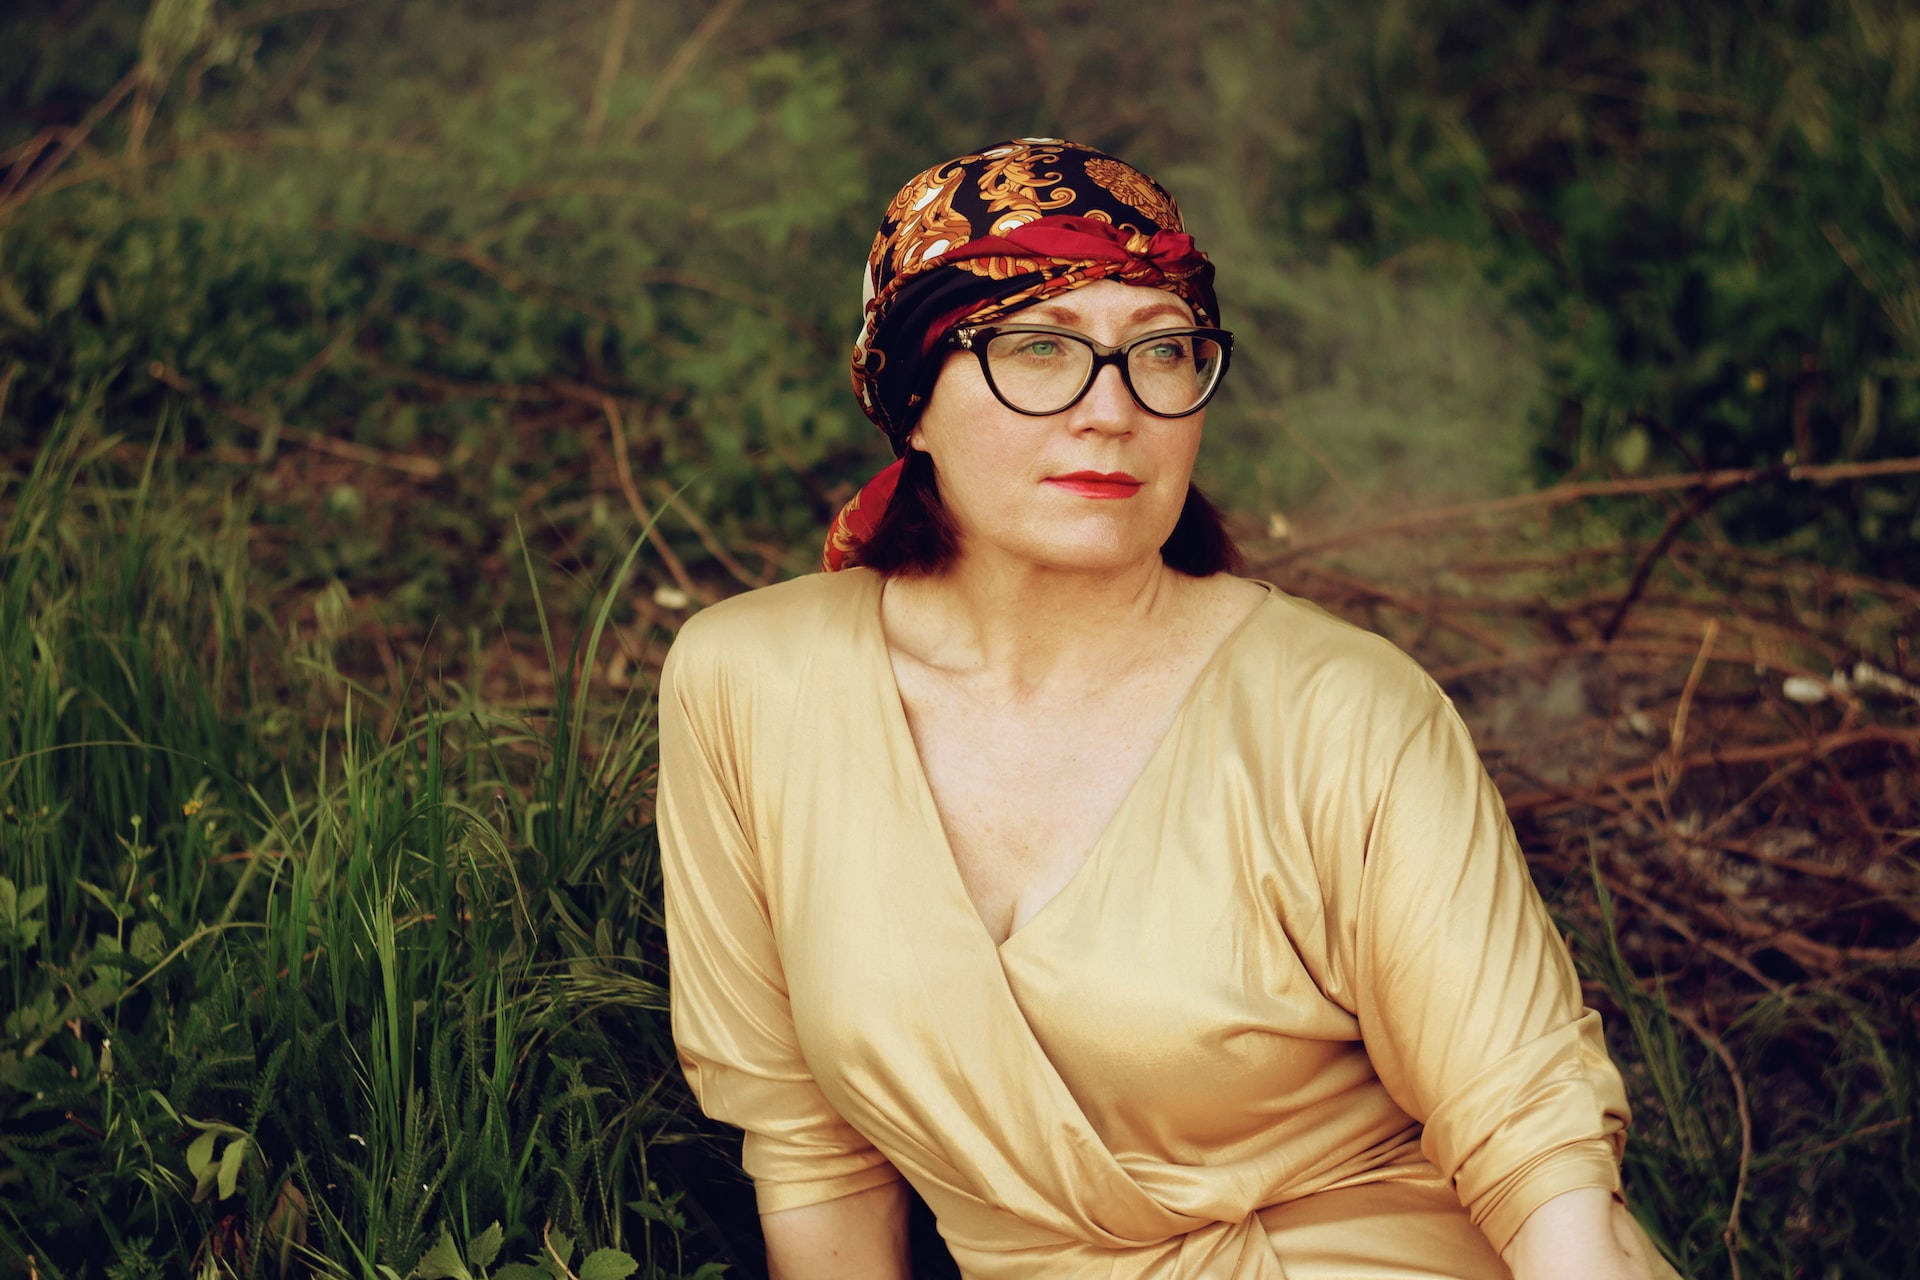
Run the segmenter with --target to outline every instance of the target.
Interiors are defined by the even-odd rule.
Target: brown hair
[[[908,448],[900,481],[881,519],[851,561],[886,575],[935,575],[950,566],[959,553],[959,531],[940,500],[933,461],[924,451]],[[1163,562],[1177,571],[1198,578],[1221,572],[1239,572],[1245,564],[1216,507],[1190,482],[1183,508],[1172,532],[1160,549]]]

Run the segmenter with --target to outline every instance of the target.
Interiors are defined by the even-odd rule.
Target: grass
[[[1610,1048],[1625,1070],[1636,1116],[1623,1172],[1641,1222],[1686,1275],[1840,1279],[1915,1275],[1915,1261],[1898,1225],[1920,1200],[1920,1152],[1915,1145],[1920,1059],[1913,994],[1875,1003],[1814,987],[1788,987],[1757,1003],[1720,1036],[1710,1032],[1635,968],[1622,951],[1609,892],[1595,877],[1603,924],[1599,935],[1575,936],[1575,955],[1583,975],[1599,981],[1609,1002]]]
[[[654,1277],[695,1273],[677,1197],[655,1177],[657,1153],[693,1136],[664,1029],[659,899],[648,809],[654,742],[646,689],[605,699],[590,678],[639,544],[598,588],[571,648],[556,647],[542,617],[555,698],[509,713],[423,671],[377,704],[311,646],[289,645],[250,596],[247,504],[237,493],[212,502],[165,467],[159,440],[128,475],[113,462],[115,442],[70,421],[4,497],[9,519],[0,602],[0,735],[0,949],[7,1002],[0,1046],[0,1261],[44,1276],[278,1273],[296,1261],[319,1275],[409,1274],[443,1236],[497,1262],[611,1249]]]

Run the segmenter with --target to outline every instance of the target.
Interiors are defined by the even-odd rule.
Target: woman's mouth
[[[1082,497],[1097,499],[1116,499],[1132,497],[1141,487],[1143,482],[1124,472],[1106,473],[1081,471],[1048,478],[1045,483]]]

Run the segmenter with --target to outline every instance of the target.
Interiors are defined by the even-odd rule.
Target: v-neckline
[[[903,756],[922,819],[943,865],[947,886],[980,929],[982,938],[999,954],[1027,933],[1090,875],[1090,870],[1144,785],[1169,754],[1201,690],[1221,665],[1223,657],[1249,628],[1255,616],[1278,597],[1277,587],[1261,580],[1268,593],[1220,639],[1192,679],[1167,726],[1074,871],[1025,921],[1010,929],[1006,937],[996,942],[965,884],[911,728],[887,643],[880,608],[886,579],[873,572],[873,588],[867,611],[881,679],[881,718],[885,732],[898,749],[889,754]]]

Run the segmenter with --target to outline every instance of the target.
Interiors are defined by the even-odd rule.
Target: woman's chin
[[[1086,530],[1051,538],[1026,540],[1001,548],[1001,553],[1016,562],[1023,561],[1032,567],[1058,573],[1100,575],[1116,575],[1148,565],[1160,563],[1159,548],[1163,539],[1150,541],[1135,537],[1114,537],[1110,531]]]

